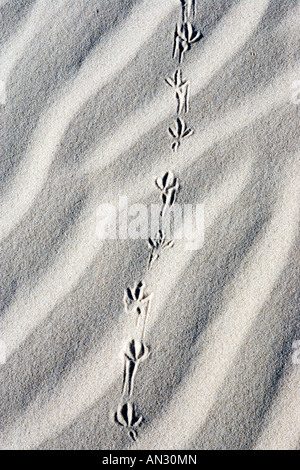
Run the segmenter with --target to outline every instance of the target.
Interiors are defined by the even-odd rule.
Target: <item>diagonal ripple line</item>
[[[5,239],[31,207],[36,197],[42,189],[47,179],[49,170],[61,140],[67,130],[72,118],[89,99],[98,92],[122,70],[136,55],[140,49],[151,37],[159,25],[171,12],[175,5],[173,0],[144,0],[141,5],[137,6],[128,18],[115,32],[114,36],[103,40],[85,61],[77,76],[72,80],[59,92],[56,100],[41,118],[36,128],[32,139],[33,143],[23,159],[0,209],[1,218],[0,223],[3,239]]]
[[[300,394],[300,370],[299,365],[294,365],[290,373],[286,373],[282,379],[279,394],[276,398],[271,408],[265,428],[254,450],[296,450],[298,446],[300,438],[300,408],[299,404]]]
[[[54,393],[45,406],[45,397],[40,396],[30,404],[29,408],[12,430],[6,430],[1,442],[1,449],[12,449],[16,448],[24,450],[35,448],[44,441],[67,427],[86,409],[94,404],[100,397],[104,395],[120,374],[118,359],[124,341],[130,332],[130,324],[125,327],[122,317],[116,324],[113,329],[101,342],[102,347],[99,351],[98,347],[79,363],[75,365],[64,381],[61,390]],[[245,188],[250,179],[252,167],[252,159],[247,162],[243,161],[233,173],[228,174],[223,183],[210,192],[204,202],[207,209],[205,225],[207,229],[211,227],[219,216],[227,209],[231,207],[234,202]],[[148,324],[148,328],[152,327],[159,317],[169,293],[177,281],[167,275],[169,271],[169,264],[161,271],[164,281],[164,288],[157,291],[159,299],[152,313],[151,320]],[[177,266],[176,277],[180,275],[193,253],[185,251],[182,255],[182,247],[179,243],[174,249],[172,256],[176,261]],[[151,274],[148,281],[156,282]],[[108,357],[115,359],[107,362]],[[103,369],[103,364],[107,365]]]
[[[4,317],[1,321],[3,334],[7,347],[7,358],[11,355],[25,340],[31,333],[47,316],[56,305],[74,288],[84,271],[92,262],[101,248],[99,241],[96,235],[96,210],[97,200],[86,209],[86,220],[75,229],[72,237],[67,243],[65,251],[61,256],[58,262],[53,264],[47,273],[42,277],[29,296],[20,291],[16,295],[12,304],[5,313]],[[177,157],[176,168],[180,171],[198,159],[200,155],[217,143],[227,138],[246,127],[252,124],[270,110],[286,101],[290,101],[290,89],[283,85],[290,80],[291,74],[286,74],[276,81],[276,86],[272,85],[253,96],[245,103],[209,125],[203,131],[198,141],[186,144],[185,159]],[[137,184],[141,188],[149,188],[149,179],[145,178]],[[131,186],[135,181],[129,181],[124,188],[124,194],[131,194]],[[151,194],[152,190],[140,189],[140,198]],[[152,170],[159,175],[165,168],[158,166]],[[109,192],[103,198],[107,200],[114,200]]]
[[[224,294],[224,307],[216,319],[209,327],[206,336],[205,344],[201,338],[203,352],[198,357],[195,371],[187,378],[183,382],[170,403],[166,412],[153,426],[151,430],[151,437],[141,437],[140,442],[135,448],[148,449],[179,449],[187,448],[188,443],[205,422],[213,405],[224,380],[230,369],[252,326],[256,320],[264,304],[269,297],[288,261],[289,254],[297,237],[300,218],[300,167],[298,161],[286,177],[286,183],[283,193],[280,197],[272,219],[262,238],[247,255],[244,261],[244,265]]]
[[[205,88],[214,76],[248,41],[268,7],[269,0],[243,0],[232,8],[228,14],[222,19],[216,29],[203,45],[201,56],[186,68],[186,76],[190,77],[191,85],[191,96],[195,95]],[[101,170],[122,153],[129,150],[143,135],[149,132],[157,126],[173,112],[173,102],[171,98],[172,91],[168,90],[162,93],[149,105],[140,109],[123,123],[113,136],[108,137],[101,146],[94,151],[82,168],[83,173],[91,173],[97,170]]]

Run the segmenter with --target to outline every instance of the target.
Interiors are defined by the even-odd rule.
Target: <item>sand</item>
[[[204,38],[191,44],[181,65],[172,55],[175,26],[183,20],[180,0],[74,0],[13,0],[0,2],[0,99],[1,130],[0,181],[1,276],[0,303],[0,444],[1,450],[60,449],[261,450],[300,449],[299,209],[300,205],[299,116],[300,99],[299,32],[299,0],[196,0],[196,13],[187,10],[188,18]],[[162,194],[169,196],[175,187],[176,205],[204,206],[204,242],[191,251],[185,239],[161,250],[148,269],[152,246],[137,236],[99,240],[99,207],[105,204],[118,208],[122,197],[127,199],[129,225],[139,207],[149,212],[154,203],[160,208]],[[192,134],[181,139],[177,152],[172,152],[173,137],[167,133],[177,120],[175,90],[165,82],[180,68],[188,85],[189,109],[179,111]],[[123,292],[142,280],[145,285],[144,298],[135,299],[142,311],[127,311]],[[123,387],[124,363],[136,365],[134,388]],[[134,402],[138,423],[122,421],[121,408]],[[165,190],[160,179],[168,171],[171,190]],[[145,347],[143,360],[137,359],[139,342]],[[135,349],[127,350],[133,340]]]

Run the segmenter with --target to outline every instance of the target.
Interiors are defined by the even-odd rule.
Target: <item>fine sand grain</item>
[[[0,1],[0,230],[1,234],[0,345],[0,448],[4,450],[158,449],[297,450],[300,442],[300,284],[300,163],[299,140],[300,80],[299,54],[300,8],[299,0],[195,0],[182,12],[180,0],[8,0]],[[189,251],[184,239],[157,250],[143,238],[99,240],[99,205],[119,205],[120,197],[126,197],[128,206],[162,204],[162,221],[174,196],[179,205],[204,205],[204,245]],[[196,30],[181,64],[172,56],[175,26],[189,20]],[[174,74],[180,67],[184,83],[175,96]],[[185,136],[177,137],[179,123],[187,124]],[[125,415],[121,407],[136,413],[136,423]],[[167,173],[169,188],[159,179]]]

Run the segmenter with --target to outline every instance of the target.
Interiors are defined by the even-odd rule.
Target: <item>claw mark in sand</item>
[[[150,349],[145,340],[147,321],[151,311],[152,294],[146,294],[146,284],[141,280],[135,284],[133,288],[129,287],[125,290],[124,299],[125,313],[135,316],[136,320],[135,327],[123,351],[123,384],[121,398],[114,416],[115,423],[125,429],[132,440],[136,441],[138,437],[138,430],[144,420],[143,416],[137,412],[134,402],[135,379],[141,364],[150,358]],[[162,207],[160,212],[159,227],[157,234],[148,240],[149,255],[148,270],[150,270],[155,262],[158,262],[163,251],[173,247],[175,241],[167,239],[163,229],[166,211],[174,205],[179,193],[179,180],[172,171],[167,171],[163,176],[156,179],[155,183],[161,194]],[[168,131],[173,140],[171,147],[173,152],[177,152],[183,140],[194,134],[194,130],[188,126],[182,115],[189,113],[190,82],[184,79],[181,68],[177,68],[173,78],[168,78],[164,81],[174,90],[177,103],[177,115],[174,125],[169,127]],[[202,34],[192,23],[196,15],[196,0],[180,0],[182,8],[182,21],[176,25],[174,37],[173,59],[178,55],[179,63],[183,62],[185,56],[192,46],[203,38]]]
[[[187,137],[191,136],[194,134],[194,130],[192,128],[188,127],[186,123],[182,118],[178,117],[175,122],[174,126],[170,127],[168,131],[170,136],[171,136],[174,140],[172,144],[172,149],[175,153],[176,152],[181,144],[182,140]]]
[[[169,78],[165,80],[170,87],[174,88],[176,96],[177,104],[177,114],[188,113],[189,109],[189,88],[190,90],[189,82],[182,79],[182,72],[179,68],[175,73],[175,74],[173,79]]]

